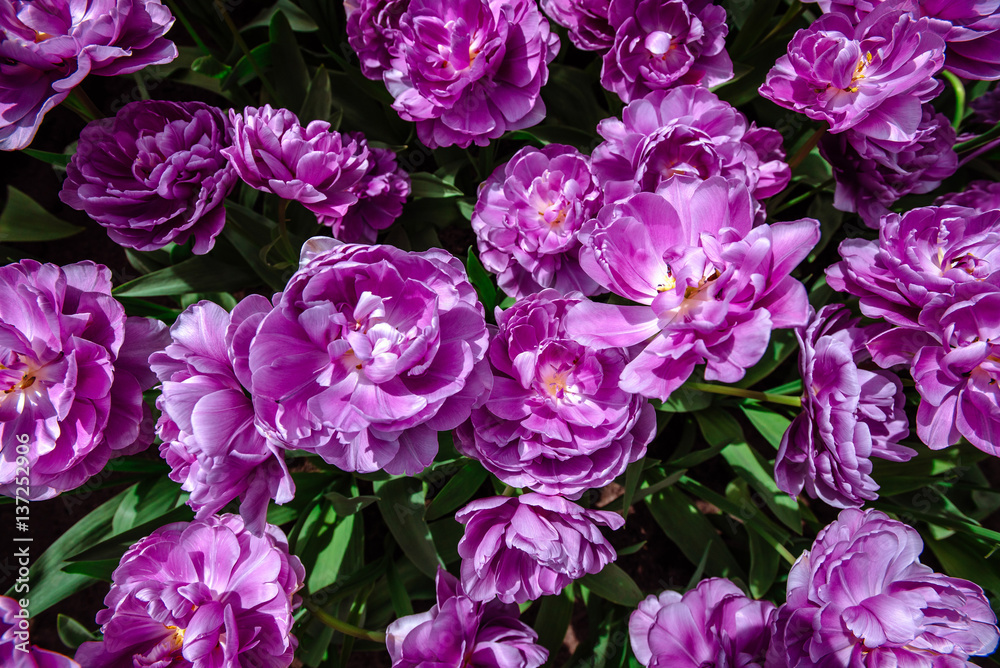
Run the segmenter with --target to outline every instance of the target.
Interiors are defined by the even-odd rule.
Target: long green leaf
[[[426,510],[425,516],[428,521],[436,520],[448,514],[467,502],[487,478],[489,474],[478,462],[471,462],[460,469],[448,482],[434,498]]]
[[[257,283],[256,277],[245,268],[222,263],[206,255],[193,257],[178,264],[145,275],[119,286],[112,291],[115,296],[141,297],[177,296],[192,292],[226,292],[242,290],[248,286]]]
[[[37,242],[63,239],[83,231],[83,228],[64,222],[51,214],[29,196],[12,186],[8,186],[7,199],[3,212],[0,216],[0,243],[23,242]]]
[[[690,498],[674,487],[669,487],[648,498],[647,504],[656,522],[689,560],[693,564],[699,564],[707,545],[712,544],[707,568],[710,575],[717,576],[746,578],[742,567],[729,550],[710,521],[699,511]]]
[[[641,590],[631,577],[622,569],[614,563],[609,563],[599,573],[585,575],[578,582],[599,596],[611,602],[631,608],[636,607],[644,598]]]
[[[438,557],[430,529],[424,517],[424,491],[420,482],[411,478],[399,478],[374,484],[375,493],[379,498],[378,507],[390,531],[404,553],[424,574],[433,579],[436,575],[438,566],[443,565]]]

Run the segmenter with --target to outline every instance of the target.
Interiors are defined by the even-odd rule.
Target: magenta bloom
[[[29,624],[28,611],[23,609],[16,599],[0,595],[0,664],[7,668],[81,668],[77,662],[61,654],[29,645]]]
[[[970,120],[988,126],[992,126],[1000,122],[1000,89],[993,88],[970,102],[969,106],[973,112]]]
[[[384,72],[390,68],[390,57],[389,48],[394,40],[400,17],[407,7],[409,0],[344,0],[344,8],[346,13],[348,42],[358,55],[362,72],[367,78],[380,81]]]
[[[1000,182],[984,180],[971,181],[962,192],[951,193],[938,197],[934,202],[934,206],[957,206],[972,209],[979,213],[1000,208]]]
[[[890,143],[884,146],[850,130],[842,134],[824,136],[820,144],[820,152],[831,165],[837,182],[834,203],[837,208],[844,211],[856,211],[870,227],[878,228],[880,218],[890,212],[889,207],[904,195],[927,193],[937,188],[944,179],[952,175],[958,167],[958,157],[954,150],[956,133],[945,116],[934,112],[932,105],[924,104],[922,119],[913,142],[905,144]]]
[[[483,310],[460,262],[446,251],[406,252],[391,246],[345,245],[331,238],[315,237],[303,246],[300,267],[281,294],[275,296],[274,309],[264,317],[249,348],[250,388],[268,435],[287,447],[310,450],[345,471],[371,472],[382,469],[391,473],[413,475],[430,464],[439,447],[437,432],[454,429],[469,418],[471,409],[487,397],[491,380],[485,356],[488,340]]]
[[[609,10],[612,0],[541,0],[542,9],[548,17],[568,30],[570,39],[576,47],[582,50],[605,52],[614,44],[615,32],[609,22]]]
[[[931,27],[947,41],[945,68],[966,79],[981,80],[1000,80],[1000,17],[1000,0],[897,0],[894,4],[916,16],[925,17],[931,20]],[[857,23],[883,3],[883,0],[818,0],[823,12],[839,12],[848,17],[852,22]]]
[[[977,212],[960,207],[944,206],[914,209],[902,215],[890,214],[883,219],[878,242],[849,238],[840,244],[842,260],[827,269],[827,282],[836,290],[858,296],[862,313],[868,317],[884,319],[892,324],[926,332],[940,329],[940,314],[955,293],[956,287],[964,284],[1000,286],[1000,211]]]
[[[846,510],[819,534],[810,551],[802,554],[792,567],[788,580],[787,602],[778,609],[773,622],[768,665],[808,668],[816,666],[853,666],[875,668],[892,665],[919,668],[951,668],[965,665],[970,656],[989,655],[998,644],[997,621],[981,588],[971,582],[937,573],[918,561],[923,544],[916,530],[877,511]]]
[[[597,525],[617,529],[624,525],[623,517],[615,512],[585,509],[561,497],[529,493],[518,497],[494,497],[472,501],[455,515],[455,519],[466,526],[465,533],[457,548],[462,560],[461,580],[467,595],[475,601],[490,601],[495,597],[506,603],[521,603],[547,595],[558,594],[571,582],[587,574],[598,573],[618,556]]]
[[[775,609],[771,602],[750,600],[733,582],[723,578],[703,579],[696,588],[683,594],[669,590],[647,597],[632,614],[629,621],[629,635],[633,651],[640,664],[649,668],[700,668],[704,666],[728,666],[744,668],[762,668],[770,637],[769,623]]]
[[[157,382],[146,361],[150,353],[163,347],[168,339],[165,326],[158,321],[125,316],[123,307],[111,297],[111,273],[106,267],[86,261],[62,267],[26,260],[0,268],[0,443],[5,454],[0,461],[0,493],[12,497],[24,476],[24,465],[16,463],[15,449],[28,438],[29,499],[47,499],[79,486],[103,468],[111,458],[139,452],[148,447],[153,437],[151,413],[141,396]]]
[[[921,400],[917,415],[917,432],[923,442],[933,449],[940,449],[957,443],[962,435],[976,447],[991,455],[1000,456],[1000,345],[1000,291],[994,285],[990,291],[981,291],[980,286],[961,286],[959,293],[966,292],[965,287],[974,287],[975,294],[969,298],[961,298],[944,313],[940,321],[941,333],[932,338],[918,330],[896,330],[872,344],[874,360],[881,365],[888,366],[909,361]]]
[[[233,126],[233,144],[223,150],[223,155],[231,161],[239,177],[256,189],[275,194],[284,199],[298,201],[319,216],[342,217],[359,198],[352,190],[365,176],[370,166],[370,156],[367,147],[344,135],[331,131],[329,122],[314,121],[303,127],[293,113],[284,109],[273,109],[267,105],[260,109],[247,107],[241,115],[230,109],[230,120]]]
[[[411,0],[390,45],[391,65],[383,77],[389,91],[395,99],[393,106],[404,120],[415,122],[418,136],[427,147],[486,145],[506,132],[529,127],[540,122],[546,113],[539,91],[548,78],[548,65],[558,52],[559,42],[533,0]]]
[[[866,500],[878,499],[878,486],[871,476],[873,457],[895,461],[907,461],[918,453],[898,443],[909,434],[902,384],[894,373],[864,365],[871,358],[865,345],[872,335],[885,331],[884,325],[862,328],[842,305],[829,305],[820,310],[804,330],[796,332],[800,347],[799,365],[803,383],[802,410],[783,436],[775,464],[775,479],[779,487],[795,497],[804,490],[812,497],[841,508],[862,505]]]
[[[173,23],[173,17],[160,0],[8,0],[0,4],[0,150],[18,150],[30,145],[46,113],[62,102],[88,74],[107,76],[136,72],[147,66],[171,62],[178,54],[176,46],[164,37]]]
[[[627,347],[644,344],[643,350],[625,367],[619,384],[623,390],[663,400],[688,379],[697,364],[706,363],[705,378],[729,383],[738,381],[764,354],[772,329],[803,326],[809,317],[805,287],[789,274],[819,239],[819,222],[809,219],[753,227],[752,201],[745,188],[731,201],[729,183],[717,176],[703,182],[677,178],[657,195],[642,192],[619,204],[606,206],[585,232],[588,241],[580,261],[586,272],[615,294],[640,305],[581,303],[571,308],[565,325],[569,335],[585,345],[596,347]]]
[[[538,634],[519,619],[518,606],[494,600],[479,602],[468,597],[455,577],[439,568],[436,580],[437,603],[429,611],[400,618],[386,628],[386,643],[394,668],[419,668],[431,666],[459,666],[470,668],[539,668],[546,660],[549,652],[536,643]]]
[[[408,173],[398,166],[395,153],[389,149],[369,148],[363,133],[350,133],[350,137],[362,148],[367,148],[369,155],[369,169],[349,191],[358,199],[355,203],[349,206],[343,216],[319,216],[319,222],[332,228],[332,235],[339,240],[350,243],[374,243],[380,230],[388,228],[401,215],[404,204],[410,192],[410,179]]]
[[[472,411],[471,419],[456,431],[456,444],[461,452],[477,459],[506,484],[543,493],[577,498],[587,489],[601,487],[613,481],[631,463],[645,456],[646,446],[656,433],[654,409],[644,398],[619,390],[618,379],[629,359],[624,349],[592,350],[569,337],[562,322],[567,311],[584,299],[579,293],[563,298],[552,289],[521,299],[508,309],[497,313],[498,331],[490,344],[489,357],[494,378],[492,392],[485,405]]]
[[[940,91],[942,84],[933,78],[944,62],[944,40],[933,31],[928,19],[916,17],[889,2],[856,25],[841,13],[826,14],[806,29],[799,30],[790,42],[787,55],[780,57],[760,89],[760,94],[781,106],[802,113],[815,120],[828,121],[830,132],[839,133],[849,129],[875,140],[910,143],[916,140],[921,117],[921,104],[930,101]]]
[[[91,122],[81,133],[78,149],[69,165],[60,198],[68,205],[83,211],[106,228],[112,240],[125,247],[143,251],[157,250],[172,242],[182,244],[193,238],[193,253],[204,254],[211,249],[225,222],[224,200],[237,181],[237,175],[220,151],[228,144],[228,123],[221,110],[199,102],[138,101],[124,106],[114,118]]]
[[[295,592],[302,588],[305,572],[297,556],[289,554],[286,536],[271,524],[260,537],[248,532],[240,516],[222,515],[188,523],[182,522],[165,525],[131,546],[113,574],[113,583],[96,620],[102,626],[103,642],[85,642],[77,651],[76,659],[87,668],[132,668],[136,666],[191,668],[206,666],[266,666],[280,668],[290,667],[297,642],[291,632],[292,614],[302,602]]]
[[[604,189],[607,203],[618,201],[636,192],[656,192],[677,176],[706,179],[712,176],[722,176],[732,183],[746,186],[758,201],[782,191],[790,180],[790,170],[784,159],[780,134],[769,128],[759,128],[747,122],[743,114],[704,88],[693,86],[681,86],[668,91],[656,91],[632,102],[623,110],[622,119],[609,118],[599,122],[598,132],[605,140],[593,152],[593,170]]]
[[[237,497],[242,500],[240,511],[249,531],[257,535],[264,531],[267,507],[271,498],[281,505],[294,497],[294,485],[279,448],[266,440],[256,427],[253,405],[246,389],[250,384],[248,375],[247,348],[258,324],[271,309],[270,302],[258,295],[251,295],[238,304],[231,315],[215,303],[203,301],[188,308],[171,328],[172,341],[165,350],[151,355],[150,364],[162,383],[162,392],[156,403],[162,415],[156,427],[162,442],[160,453],[171,467],[170,477],[191,493],[188,503],[202,520],[218,511]]]
[[[526,147],[517,152],[507,163],[498,167],[480,188],[477,203],[470,222],[477,236],[481,260],[485,268],[497,275],[500,287],[508,295],[517,299],[550,287],[563,294],[577,291],[590,296],[602,291],[599,285],[579,267],[580,242],[578,234],[582,226],[596,214],[603,202],[600,188],[592,173],[589,159],[570,146],[550,144],[541,149]]]
[[[601,76],[601,85],[616,93],[626,103],[644,96],[651,91],[668,88],[677,84],[698,84],[709,88],[727,81],[733,77],[733,63],[725,49],[725,38],[728,32],[725,9],[706,0],[612,0],[609,11],[609,22],[615,31],[614,44],[604,55]]]

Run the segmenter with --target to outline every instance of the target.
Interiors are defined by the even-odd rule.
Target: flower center
[[[864,73],[867,65],[871,63],[873,57],[871,53],[867,52],[865,56],[859,60],[851,79],[850,86],[844,90],[848,92],[854,93],[858,92],[857,82],[864,79],[866,75]]]

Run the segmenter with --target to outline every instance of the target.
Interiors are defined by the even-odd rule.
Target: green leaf
[[[17,242],[36,242],[63,239],[81,232],[83,228],[64,222],[51,214],[29,196],[12,186],[8,186],[6,203],[3,212],[0,216],[0,243]]]
[[[45,163],[53,165],[57,167],[64,168],[69,164],[73,156],[72,154],[66,154],[43,151],[27,148],[20,151],[25,154]]]
[[[113,291],[114,296],[143,297],[177,296],[192,292],[226,292],[243,290],[257,282],[256,277],[245,268],[223,263],[206,255],[193,257],[178,264],[158,270],[135,279],[117,287]]]
[[[65,554],[74,549],[80,550],[88,548],[111,534],[111,520],[126,494],[126,490],[103,504],[75,524],[58,538],[32,565],[29,575],[31,590],[31,613],[37,615],[69,596],[82,590],[96,582],[93,578],[83,575],[63,572]],[[87,501],[87,495],[67,497],[64,501],[68,507]],[[19,597],[16,584],[7,592],[8,596]]]
[[[263,43],[249,50],[254,62],[247,55],[243,55],[237,62],[228,75],[220,84],[221,90],[228,90],[237,85],[246,85],[258,76],[253,64],[255,62],[261,69],[266,71],[271,65],[271,43]]]
[[[625,481],[622,498],[622,515],[627,518],[628,512],[642,479],[642,473],[645,465],[646,457],[632,463],[627,467],[625,475]]]
[[[765,32],[775,16],[775,12],[782,0],[756,0],[751,11],[747,13],[742,28],[732,41],[728,50],[733,59],[738,59],[745,55],[764,36]]]
[[[410,175],[411,183],[411,195],[415,198],[441,198],[460,197],[464,196],[464,192],[447,181],[433,174],[426,172],[417,172]]]
[[[339,518],[331,503],[321,503],[314,507],[309,520],[303,527],[296,545],[296,553],[300,555],[308,573],[306,585],[309,591],[318,591],[334,583],[345,569],[349,572],[355,570],[351,567],[349,555],[354,540],[363,540],[363,532],[359,532],[362,526],[360,515],[350,515]]]
[[[410,598],[405,586],[400,576],[394,560],[389,558],[386,562],[386,577],[393,608],[397,617],[402,617],[410,615],[414,612]]]
[[[365,495],[349,498],[337,492],[329,492],[324,495],[326,499],[330,501],[337,516],[342,517],[354,514],[371,504],[378,501],[378,497],[369,495]]]
[[[956,535],[939,541],[924,531],[924,541],[941,563],[946,573],[951,576],[970,580],[990,591],[995,597],[1000,596],[1000,564],[998,558],[985,558],[993,549],[967,536]]]
[[[492,276],[487,272],[480,262],[471,245],[468,252],[466,265],[470,281],[478,294],[480,300],[483,304],[488,317],[492,315],[496,302],[497,290],[493,282]]]
[[[713,399],[712,395],[701,391],[681,386],[670,394],[667,400],[656,406],[656,410],[664,412],[692,412],[705,409],[711,406]]]
[[[113,536],[83,551],[74,553],[66,557],[67,561],[75,563],[113,561],[118,562],[130,546],[156,529],[168,523],[192,520],[194,513],[188,506],[179,506],[138,525],[126,524],[127,529],[118,528]]]
[[[97,636],[89,631],[84,625],[71,617],[61,614],[57,614],[57,631],[60,639],[70,650],[75,650],[84,642],[97,640]]]
[[[278,0],[274,5],[261,11],[256,18],[243,28],[267,27],[271,22],[274,15],[280,11],[287,16],[291,29],[296,32],[314,32],[319,29],[315,21],[305,12],[290,0]]]
[[[569,587],[560,594],[542,597],[534,628],[538,635],[537,643],[549,651],[550,663],[554,663],[554,659],[561,647],[572,618],[573,602],[568,595]]]
[[[721,452],[733,470],[759,494],[767,505],[784,524],[797,533],[801,533],[801,518],[797,500],[779,489],[769,469],[774,469],[746,443],[741,427],[732,415],[722,410],[710,410],[697,413],[696,417],[707,441],[715,446],[730,442]]]
[[[197,59],[192,63],[191,70],[202,75],[218,79],[224,79],[230,74],[231,70],[229,66],[215,58],[213,55],[205,55]]]
[[[374,482],[375,493],[379,498],[378,507],[390,531],[405,555],[428,577],[435,578],[438,566],[443,565],[438,557],[430,529],[424,517],[424,495],[423,486],[418,480],[410,478],[398,478],[393,480]]]
[[[676,544],[693,565],[699,563],[708,545],[712,544],[707,567],[710,576],[744,577],[743,569],[721,539],[715,527],[698,509],[689,497],[674,487],[669,487],[647,498],[647,504],[651,513],[668,538]]]
[[[329,121],[332,114],[332,95],[329,74],[324,65],[320,65],[311,82],[305,99],[298,116],[302,124],[305,125],[314,120]]]
[[[112,575],[114,571],[120,563],[120,556],[117,558],[92,561],[70,562],[65,565],[62,570],[66,573],[82,575],[92,579],[110,583],[112,580]],[[123,549],[121,555],[125,553]]]
[[[773,584],[777,576],[780,558],[778,554],[757,531],[748,531],[751,562],[748,582],[751,594],[758,599],[764,597]]]
[[[598,574],[589,574],[582,577],[578,582],[590,590],[595,594],[611,602],[631,608],[636,607],[644,598],[642,591],[634,581],[627,573],[614,563],[609,563]]]
[[[271,19],[269,33],[269,40],[271,47],[272,66],[270,71],[272,84],[278,97],[277,104],[289,109],[301,109],[311,82],[298,40],[284,12],[278,10]]]
[[[428,521],[436,520],[450,513],[467,502],[475,493],[490,474],[477,462],[471,462],[460,469],[437,494],[426,509],[425,516]]]
[[[780,445],[781,440],[791,423],[790,419],[758,404],[741,404],[740,409],[757,430],[769,444],[777,449]]]

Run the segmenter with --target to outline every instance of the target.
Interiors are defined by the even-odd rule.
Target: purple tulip
[[[391,246],[345,245],[331,238],[315,237],[303,246],[300,266],[261,323],[249,348],[250,387],[259,417],[268,435],[286,447],[310,450],[344,471],[372,472],[381,469],[391,473],[413,475],[430,464],[438,450],[438,432],[454,429],[468,418],[473,407],[485,401],[491,383],[485,355],[488,341],[483,309],[460,261],[445,251],[406,252]]]
[[[843,211],[858,212],[867,225],[877,229],[882,216],[890,213],[889,207],[904,195],[927,193],[937,188],[944,179],[954,174],[958,166],[958,157],[954,150],[956,134],[945,115],[934,112],[932,105],[924,104],[922,119],[913,142],[902,144],[890,143],[883,145],[851,130],[839,135],[826,135],[820,143],[820,153],[831,165],[837,182],[834,203],[835,207]]]
[[[370,167],[370,154],[366,146],[345,135],[331,131],[329,122],[314,121],[303,127],[294,114],[286,109],[273,109],[268,105],[259,109],[247,107],[241,115],[230,109],[230,118],[233,128],[233,144],[223,150],[223,155],[231,161],[239,177],[253,188],[274,194],[284,199],[298,201],[319,216],[342,218],[359,199],[352,189],[363,179]]]
[[[933,31],[928,19],[915,17],[892,3],[886,3],[856,25],[840,13],[823,15],[808,28],[798,31],[790,42],[787,55],[780,57],[760,88],[761,95],[781,106],[805,114],[811,119],[828,122],[832,134],[850,130],[875,140],[910,143],[916,140],[921,117],[921,105],[936,96],[943,84],[933,78],[944,62],[944,40]]]
[[[383,75],[386,86],[395,99],[393,106],[404,120],[415,121],[418,137],[429,148],[455,145],[465,148],[473,142],[482,147],[510,130],[527,128],[541,121],[546,111],[539,92],[548,78],[548,65],[558,52],[559,42],[533,0],[412,0],[399,20],[399,30],[393,34],[394,43],[390,46],[391,66]]]
[[[80,668],[80,664],[72,659],[61,654],[29,645],[29,611],[22,608],[16,599],[0,595],[0,664],[7,668]]]
[[[367,148],[369,155],[369,169],[349,191],[357,198],[356,202],[348,207],[344,216],[318,216],[319,222],[332,228],[332,235],[339,240],[349,243],[374,243],[380,230],[388,228],[401,215],[404,204],[410,192],[410,179],[408,173],[398,166],[395,154],[392,150],[369,147],[363,133],[350,133],[350,137],[362,148]]]
[[[96,620],[104,635],[102,642],[86,642],[77,650],[76,659],[86,668],[131,668],[135,666],[191,668],[214,666],[263,666],[285,668],[291,665],[297,641],[291,633],[292,614],[302,602],[295,592],[302,588],[305,572],[298,557],[290,554],[286,537],[276,526],[268,525],[260,537],[248,532],[239,516],[225,515],[164,525],[130,547],[113,574],[113,583]]]
[[[972,111],[970,121],[988,126],[992,126],[1000,122],[1000,88],[994,88],[979,96],[970,102],[969,106]]]
[[[939,330],[941,312],[958,286],[965,284],[986,284],[1000,289],[1000,211],[979,212],[954,206],[916,208],[902,215],[890,214],[883,219],[878,240],[849,239],[842,242],[839,249],[843,260],[832,265],[826,271],[828,284],[836,290],[859,296],[862,314],[872,318],[882,318],[892,324],[925,332]]]
[[[567,29],[570,39],[576,47],[582,50],[605,52],[611,48],[615,39],[615,31],[609,22],[609,11],[612,0],[541,0],[541,8],[549,18]]]
[[[977,80],[1000,80],[1000,0],[896,0],[885,2],[879,0],[819,0],[819,5],[824,12],[837,12],[845,15],[856,24],[882,4],[893,4],[917,16],[931,19],[930,27],[947,41],[945,68],[962,78]]]
[[[587,574],[598,573],[618,556],[597,525],[617,529],[624,525],[623,516],[609,511],[587,510],[561,497],[529,493],[518,497],[494,497],[472,501],[454,516],[457,521],[466,525],[465,533],[458,546],[458,552],[462,559],[461,577],[464,590],[473,601],[490,601],[495,597],[505,603],[519,603],[559,593],[571,582]]]
[[[437,603],[427,612],[401,617],[386,628],[386,643],[394,668],[425,668],[431,666],[461,666],[465,668],[539,668],[546,660],[549,652],[538,645],[536,632],[520,620],[518,606],[494,600],[479,602],[468,597],[455,577],[439,568],[436,580]]]
[[[81,133],[78,149],[69,164],[60,197],[69,206],[83,211],[106,228],[112,240],[125,247],[143,251],[157,250],[172,242],[182,244],[193,238],[193,253],[204,254],[211,249],[225,222],[224,200],[237,181],[237,175],[220,151],[228,144],[228,123],[221,110],[199,102],[138,101],[127,105],[113,118],[91,122]]]
[[[790,180],[790,170],[784,159],[780,134],[769,128],[759,128],[747,122],[743,114],[704,88],[693,86],[681,86],[668,91],[656,91],[627,105],[622,113],[622,121],[612,117],[599,122],[598,132],[605,140],[593,152],[593,170],[604,188],[607,203],[618,201],[636,192],[655,192],[678,176],[706,179],[712,176],[724,176],[728,181],[748,187],[756,200],[765,199],[783,190]]]
[[[566,321],[567,333],[585,345],[599,348],[645,346],[625,368],[619,384],[623,390],[663,400],[688,379],[697,364],[706,363],[705,379],[733,383],[763,356],[772,329],[803,326],[809,317],[805,287],[789,274],[819,240],[819,222],[809,219],[753,227],[753,202],[747,190],[736,190],[720,176],[701,181],[676,177],[659,194],[640,193],[617,205],[607,205],[584,232],[586,243],[580,264],[592,277],[615,294],[640,305],[581,303],[571,308]]]
[[[66,99],[72,90],[89,74],[108,76],[137,72],[147,66],[168,63],[179,55],[176,46],[164,37],[175,20],[159,0],[7,0],[0,4],[0,150],[23,149],[31,143],[45,115]]]
[[[985,290],[980,286],[959,286],[959,296],[940,317],[940,333],[932,337],[918,330],[897,329],[871,343],[873,357],[879,365],[889,366],[908,362],[921,400],[917,415],[917,432],[922,441],[935,450],[957,443],[962,435],[974,446],[993,456],[1000,456],[1000,352],[1000,290],[995,286]]]
[[[577,291],[591,296],[603,290],[579,266],[580,243],[578,234],[582,226],[597,213],[602,203],[601,190],[592,172],[589,159],[570,146],[550,144],[542,149],[526,147],[517,152],[506,164],[499,166],[480,188],[471,223],[477,237],[481,260],[485,268],[497,275],[500,287],[509,296],[519,298],[551,287],[563,294]]]
[[[701,668],[706,666],[762,668],[770,637],[769,623],[775,609],[773,602],[751,600],[732,582],[723,578],[703,579],[696,588],[683,594],[668,590],[657,596],[648,596],[631,615],[629,622],[629,634],[633,651],[640,664],[649,668]]]
[[[1000,208],[1000,182],[984,180],[971,181],[962,192],[951,193],[938,197],[934,202],[934,206],[957,206],[972,209],[979,213]]]
[[[878,499],[878,486],[871,476],[873,457],[899,462],[911,459],[917,452],[898,443],[909,434],[902,384],[894,373],[864,365],[871,358],[865,345],[871,336],[885,330],[883,325],[862,328],[842,305],[829,305],[820,310],[804,330],[796,332],[800,347],[799,367],[805,391],[802,396],[802,410],[784,434],[775,463],[775,479],[780,489],[794,496],[805,490],[809,496],[841,508],[862,505],[866,500]]]
[[[399,18],[409,5],[409,0],[344,0],[347,23],[346,27],[349,44],[359,56],[361,72],[368,78],[381,81],[383,73],[390,69],[390,46],[393,42],[399,25]]]
[[[162,392],[156,405],[162,413],[156,429],[163,442],[159,452],[171,467],[170,477],[191,494],[187,503],[197,511],[197,519],[205,519],[236,498],[242,499],[240,511],[249,531],[259,536],[264,530],[268,504],[271,499],[282,505],[294,497],[294,484],[278,447],[266,440],[256,427],[253,405],[246,388],[250,385],[248,374],[247,348],[258,324],[271,309],[270,302],[258,295],[251,295],[238,304],[231,315],[213,302],[201,302],[188,308],[170,329],[172,341],[165,350],[150,356],[150,365],[162,383]]]
[[[619,390],[618,379],[629,359],[624,350],[611,348],[597,351],[576,342],[568,335],[562,322],[568,309],[584,300],[578,293],[564,298],[552,289],[522,299],[496,315],[499,328],[490,345],[489,356],[494,377],[492,393],[485,405],[472,411],[471,419],[456,431],[456,445],[462,453],[477,459],[506,484],[547,494],[578,498],[587,489],[605,486],[624,472],[627,466],[645,455],[646,446],[655,434],[655,415],[651,405],[641,397]]]
[[[971,582],[937,573],[918,561],[923,544],[917,531],[877,511],[843,510],[838,519],[820,532],[810,551],[803,553],[792,567],[788,580],[787,602],[779,608],[772,621],[772,636],[766,665],[808,668],[819,666],[946,668],[965,666],[970,656],[989,655],[997,646],[999,634],[995,616],[981,588]]]
[[[5,454],[0,463],[0,494],[27,497],[33,500],[47,499],[77,487],[102,470],[111,458],[141,452],[153,441],[153,425],[149,408],[143,403],[142,394],[157,382],[146,361],[150,353],[163,347],[168,339],[165,325],[157,321],[125,316],[123,307],[111,297],[111,273],[106,267],[87,261],[62,267],[25,260],[0,268],[0,444]],[[28,462],[18,464],[15,450]]]
[[[711,87],[728,81],[733,75],[733,63],[725,49],[725,38],[728,32],[725,9],[706,0],[612,0],[609,11],[609,22],[615,31],[614,44],[604,55],[600,83],[607,89],[616,93],[626,103],[642,97],[651,91],[665,89],[678,84],[695,84]]]

